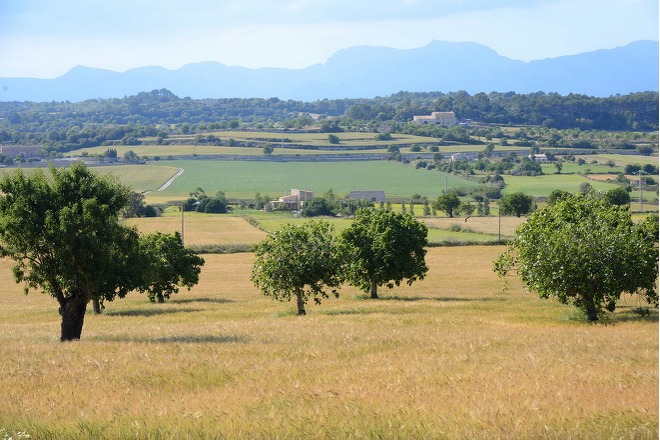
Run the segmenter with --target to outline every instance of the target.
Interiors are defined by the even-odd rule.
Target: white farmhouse
[[[534,161],[536,162],[543,163],[547,163],[548,161],[546,154],[530,154],[528,157]]]

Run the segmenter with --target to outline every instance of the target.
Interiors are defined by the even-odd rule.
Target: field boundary
[[[158,191],[162,191],[169,187],[174,181],[177,178],[181,175],[182,175],[185,170],[183,168],[179,168],[179,169],[176,174],[169,179],[162,185],[156,190]]]

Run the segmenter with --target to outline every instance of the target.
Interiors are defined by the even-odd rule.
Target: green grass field
[[[446,175],[448,188],[477,186],[475,182],[467,180],[459,176],[427,170],[418,170],[413,167],[383,160],[377,161],[343,162],[286,162],[282,163],[238,161],[161,161],[150,166],[183,167],[186,171],[165,190],[152,196],[176,199],[187,197],[190,191],[200,187],[210,194],[224,190],[228,198],[253,199],[257,192],[277,198],[293,188],[310,190],[320,194],[332,188],[336,195],[345,195],[354,190],[384,190],[388,198],[409,198],[414,194],[435,198],[444,190]]]
[[[117,177],[119,181],[129,186],[136,192],[155,191],[163,184],[176,175],[180,168],[174,166],[163,166],[155,167],[147,165],[137,165],[123,166],[119,165],[117,166],[95,167],[94,171],[101,173],[111,174]]]
[[[342,287],[340,298],[309,305],[307,317],[294,316],[295,304],[275,302],[259,293],[249,281],[253,254],[207,255],[199,285],[158,306],[137,293],[108,304],[103,316],[87,315],[81,342],[59,343],[59,317],[54,299],[33,292],[25,297],[12,281],[7,261],[0,261],[0,282],[5,286],[0,296],[0,390],[0,438],[67,439],[281,438],[494,439],[654,439],[658,432],[658,314],[640,318],[632,310],[640,305],[632,298],[625,298],[607,325],[586,325],[573,308],[526,293],[515,279],[509,280],[507,292],[490,267],[503,246],[430,248],[427,257],[428,277],[411,285],[381,291],[382,300],[370,300],[353,288]]]

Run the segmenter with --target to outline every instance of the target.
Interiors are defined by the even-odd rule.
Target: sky
[[[0,0],[0,77],[55,78],[78,65],[122,72],[135,67],[159,66],[172,70],[194,62],[215,61],[231,66],[303,68],[325,62],[335,51],[354,46],[380,46],[406,49],[422,47],[434,40],[457,42],[470,41],[482,44],[511,59],[528,61],[618,47],[639,40],[658,40],[658,0],[184,0]]]

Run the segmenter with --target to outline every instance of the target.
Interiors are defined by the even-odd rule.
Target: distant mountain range
[[[381,47],[361,46],[337,51],[327,62],[302,69],[268,68],[252,69],[228,66],[217,62],[207,62],[186,65],[176,70],[168,70],[161,67],[142,67],[119,73],[107,70],[78,66],[56,79],[0,78],[0,101],[80,101],[93,98],[118,98],[156,89],[167,89],[180,97],[203,98],[276,98],[309,101],[324,99],[365,98],[389,95],[400,91],[419,92],[437,91],[444,92],[464,90],[471,94],[490,91],[525,93],[542,92],[563,94],[576,93],[599,97],[643,91],[658,91],[659,65],[659,47],[657,41],[638,41],[622,47],[528,62],[516,61],[500,55],[488,47],[474,43],[459,43],[434,41],[423,48],[405,50]]]

